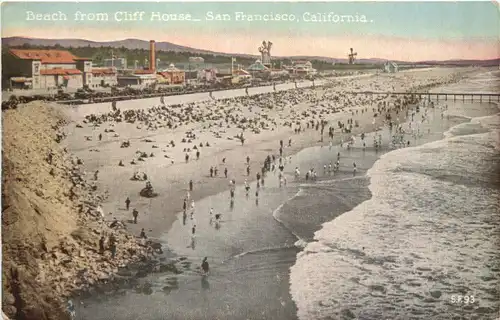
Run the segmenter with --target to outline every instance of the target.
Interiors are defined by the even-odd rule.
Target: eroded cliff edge
[[[3,312],[12,319],[67,319],[64,300],[73,292],[109,278],[128,262],[145,256],[147,250],[123,230],[111,230],[105,222],[98,205],[102,197],[85,181],[85,174],[77,162],[58,143],[63,137],[58,130],[68,122],[60,106],[36,102],[15,109],[2,112],[2,249],[3,253],[2,274]],[[112,260],[109,252],[99,253],[98,241],[101,235],[108,237],[113,232],[118,240],[117,256]]]

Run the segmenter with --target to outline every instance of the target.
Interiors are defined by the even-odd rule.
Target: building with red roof
[[[114,86],[118,84],[117,77],[117,72],[116,68],[92,68],[92,81],[91,88],[103,87],[108,86]]]
[[[2,78],[8,80],[10,88],[19,88],[46,89],[62,87],[69,88],[80,88],[85,85],[92,86],[92,60],[87,58],[80,58],[75,56],[68,51],[64,50],[18,49],[10,49],[6,55],[2,57]]]

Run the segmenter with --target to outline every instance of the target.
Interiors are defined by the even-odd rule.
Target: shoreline
[[[218,191],[219,190],[214,190],[214,188],[207,188],[210,192],[206,195],[197,193],[196,191],[196,195],[192,197],[197,201],[201,198],[202,199],[217,193]],[[293,154],[300,153],[304,148],[307,143],[309,143],[310,144],[311,139],[308,142],[302,146],[297,146],[295,150],[292,148],[289,152]],[[224,189],[228,190],[225,184],[221,184],[220,190],[219,192],[223,191]],[[219,156],[221,157],[226,154],[223,152],[231,152],[231,150],[226,150],[228,151],[223,151]],[[179,194],[182,198],[182,191],[185,191],[185,189],[181,187],[181,191],[176,193]],[[275,136],[270,140],[277,141],[278,138]],[[335,138],[336,142],[339,142],[340,137],[338,136],[336,137]],[[318,145],[321,143],[317,142],[314,144]],[[267,141],[267,143],[271,144],[271,141]],[[171,226],[167,229],[169,230],[173,227]],[[313,134],[316,131],[312,130]],[[382,118],[380,117],[377,119],[379,120]],[[168,198],[173,197],[172,195]],[[288,155],[290,153],[287,153],[287,157]],[[355,134],[357,133],[353,133],[353,135]],[[314,136],[314,134],[310,135]],[[176,210],[177,212],[180,210]],[[176,216],[174,213],[174,217]],[[175,211],[175,209],[172,210]],[[364,131],[367,132],[369,131]],[[169,232],[171,231],[166,231]]]
[[[394,150],[385,148],[370,158],[369,163],[363,162],[364,166],[360,172],[359,179],[364,181],[365,183],[362,187],[366,196],[357,199],[358,201],[354,203],[347,207],[337,207],[337,208],[332,215],[320,223],[326,222],[350,210],[364,201],[370,198],[370,193],[368,187],[369,179],[366,175],[366,173],[380,157]],[[443,134],[440,132],[433,132],[431,137],[427,137],[420,140],[417,145],[421,145],[429,142],[438,140],[443,138]],[[347,177],[351,176],[349,169],[347,172],[341,173],[332,179],[328,178],[329,183],[334,183],[339,182]],[[243,252],[234,257],[240,260],[243,256],[255,254],[255,252],[250,251],[248,252]],[[290,305],[294,303],[291,299],[288,301],[285,299],[280,302],[288,306],[287,309],[291,312]],[[311,147],[299,151],[299,153],[313,153],[313,149],[318,147]],[[291,247],[290,249],[295,261],[295,255],[302,250],[300,249]],[[448,125],[451,127],[463,122],[467,122],[463,119],[459,121],[453,121]],[[352,154],[359,153],[359,149],[357,150],[351,150],[352,153],[351,155],[347,155],[343,158],[344,160],[346,156],[348,159],[352,159]],[[273,219],[275,219],[280,223],[284,225],[288,229],[285,222],[281,221],[274,216],[273,215]],[[275,319],[292,319],[288,313],[287,317],[283,318],[279,317]],[[273,212],[279,211],[280,208],[274,208]],[[295,263],[290,260],[290,267]],[[388,144],[388,140],[384,140],[384,144]],[[293,158],[301,157],[298,155],[294,155]],[[349,152],[344,149],[343,154]],[[202,319],[198,317],[195,317],[191,319]],[[306,181],[301,182],[298,181],[299,185]],[[216,268],[222,267],[217,264]],[[289,279],[287,278],[285,282],[288,283]],[[370,153],[372,152],[367,150],[366,153]],[[334,150],[330,151],[334,154],[335,152]],[[274,309],[279,309],[276,305]],[[272,306],[275,303],[270,302]],[[318,230],[317,228],[313,233]],[[336,145],[335,148],[339,148]],[[237,192],[243,192],[241,190]],[[299,241],[300,239],[303,237],[299,237]],[[173,319],[177,319],[175,316]],[[296,197],[294,195],[292,198]],[[321,182],[322,180],[317,181]]]

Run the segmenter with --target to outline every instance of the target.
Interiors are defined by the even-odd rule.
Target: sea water
[[[500,201],[499,156],[500,117],[497,106],[492,104],[449,104],[449,108],[442,116],[462,117],[466,122],[453,127],[445,133],[443,139],[419,146],[395,150],[382,156],[367,173],[371,198],[329,222],[325,223],[298,255],[296,263],[291,269],[291,294],[297,305],[299,318],[305,320],[324,319],[496,319],[499,315],[500,254],[499,250],[500,228],[499,205]],[[498,90],[498,79],[491,73],[477,76],[467,83],[458,85],[462,91],[477,92],[478,88]],[[322,198],[317,191],[303,198],[303,202]],[[321,210],[331,210],[326,204]]]

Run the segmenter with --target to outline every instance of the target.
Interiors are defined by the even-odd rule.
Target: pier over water
[[[352,92],[343,92],[347,94],[360,95],[413,95],[418,96],[421,98],[426,98],[429,100],[451,100],[455,101],[459,100],[466,101],[478,101],[483,102],[500,101],[500,93],[479,93],[457,92],[448,92],[446,93],[442,92],[438,93],[424,92],[384,92],[362,91],[355,92],[351,91]]]

